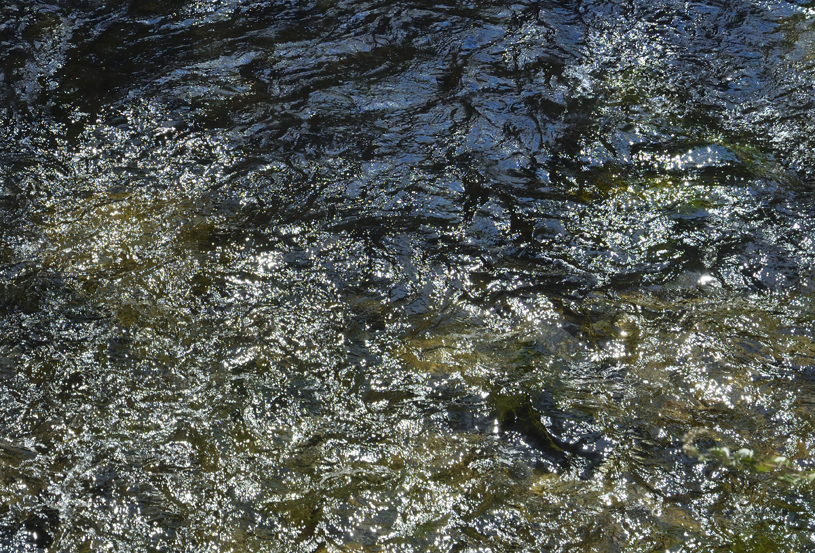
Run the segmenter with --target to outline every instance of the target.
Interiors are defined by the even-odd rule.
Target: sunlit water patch
[[[376,4],[263,2],[81,3],[33,6],[12,0],[0,7],[0,473],[0,547],[15,552],[44,551],[803,551],[813,548],[813,281],[811,8],[781,1],[724,6],[711,3]]]

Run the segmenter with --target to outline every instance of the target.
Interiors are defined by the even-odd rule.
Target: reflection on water
[[[813,467],[815,225],[810,191],[813,172],[813,9],[793,2],[615,2],[427,3],[220,1],[32,3],[10,0],[0,8],[0,543],[8,551],[803,551],[815,547],[811,484],[804,477]]]

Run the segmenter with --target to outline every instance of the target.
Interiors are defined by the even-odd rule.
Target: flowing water
[[[815,551],[815,506],[810,475],[815,471],[815,3],[774,0],[573,0],[441,2],[357,0],[3,0],[0,17],[0,550],[15,552],[171,551],[176,552],[594,552]]]

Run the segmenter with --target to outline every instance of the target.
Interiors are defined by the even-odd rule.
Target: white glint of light
[[[228,368],[232,368],[247,364],[251,361],[256,358],[256,353],[252,347],[248,349],[242,349],[234,356],[231,359],[225,360],[224,364]]]
[[[703,275],[699,278],[698,283],[700,285],[707,285],[712,283],[715,279],[713,276],[707,275]]]
[[[257,272],[259,276],[263,276],[274,273],[282,264],[282,254],[279,252],[264,252],[257,256],[256,260],[258,265]]]
[[[592,353],[589,358],[593,362],[599,362],[610,359],[619,359],[624,358],[627,354],[625,341],[617,340],[609,342],[604,350],[599,350]]]

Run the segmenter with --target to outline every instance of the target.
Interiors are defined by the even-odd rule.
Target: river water
[[[815,468],[815,204],[815,5],[811,2],[634,0],[399,2],[335,0],[4,0],[0,8],[0,546],[4,551],[331,552],[589,552],[814,551],[812,472]]]

